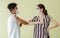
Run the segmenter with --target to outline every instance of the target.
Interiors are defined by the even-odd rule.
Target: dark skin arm
[[[29,23],[24,20],[18,17],[16,17],[16,19],[20,24],[21,22],[21,26],[23,23],[25,25],[29,25],[27,24]]]

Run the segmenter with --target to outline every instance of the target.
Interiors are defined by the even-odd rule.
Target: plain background
[[[18,15],[19,17],[27,21],[31,19],[35,16],[39,15],[40,14],[36,13],[36,8],[39,3],[41,4],[41,3],[45,5],[46,9],[48,10],[48,14],[53,18],[59,22],[60,25],[60,0],[0,0],[0,38],[8,38],[7,29],[7,19],[10,13],[8,9],[7,10],[7,5],[10,3],[14,2],[18,4],[18,8],[20,13]],[[32,25],[24,25],[20,28],[21,32],[21,38],[33,38],[33,36],[34,26]],[[60,38],[60,26],[54,29],[49,31],[50,35],[51,38]],[[50,25],[52,26],[52,22]]]

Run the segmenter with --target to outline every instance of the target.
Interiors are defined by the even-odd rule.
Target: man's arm
[[[19,24],[21,28],[22,24],[22,23]]]
[[[24,20],[18,17],[16,17],[16,20],[22,24],[27,25],[29,23]]]

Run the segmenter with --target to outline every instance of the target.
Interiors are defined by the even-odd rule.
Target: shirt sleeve
[[[28,21],[31,22],[36,22],[37,16],[36,16],[30,20]]]
[[[50,22],[52,18],[52,17],[48,15]]]

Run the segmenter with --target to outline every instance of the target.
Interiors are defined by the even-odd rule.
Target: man
[[[15,3],[10,3],[9,5],[8,3],[8,8],[11,13],[8,18],[8,23],[7,21],[8,29],[8,38],[20,38],[20,32],[19,28],[21,25],[22,24],[27,25],[28,23],[17,16],[15,15],[18,13],[17,4]]]

